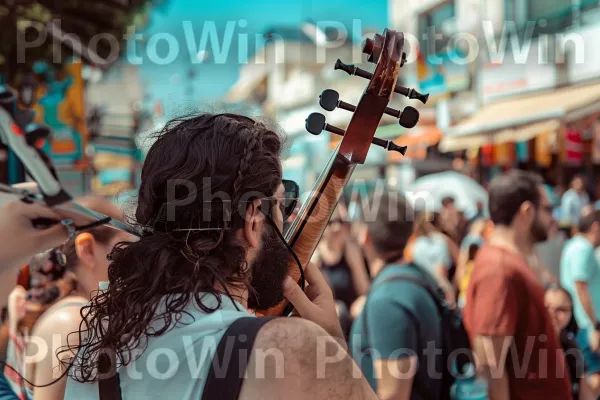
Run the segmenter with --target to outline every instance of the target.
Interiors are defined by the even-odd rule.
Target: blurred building
[[[232,103],[243,103],[249,106],[258,106],[263,114],[276,120],[289,139],[290,149],[289,156],[284,163],[284,175],[299,182],[303,193],[310,190],[341,138],[325,132],[317,136],[310,135],[305,128],[305,120],[313,111],[325,114],[329,124],[345,129],[353,114],[345,110],[325,111],[319,107],[319,94],[326,89],[334,89],[340,93],[340,99],[353,104],[357,103],[368,82],[364,79],[334,70],[335,61],[339,59],[348,64],[354,64],[366,70],[373,70],[374,65],[367,62],[360,43],[353,42],[350,38],[343,41],[335,34],[319,31],[315,25],[308,23],[297,27],[274,27],[265,33],[267,43],[241,71],[239,80],[225,97],[225,101]],[[434,131],[418,127],[418,132],[409,132],[398,124],[398,120],[385,115],[375,136],[394,140],[397,144],[410,143],[408,156],[420,160],[425,159],[428,144],[437,143],[441,136],[431,116],[422,117]],[[358,186],[372,187],[378,184],[378,179],[389,179],[392,184],[400,182],[395,172],[388,173],[387,166],[408,160],[398,155],[374,146],[370,149],[366,164],[358,166],[352,177]],[[409,104],[418,108],[416,99],[408,102],[401,96],[395,96],[389,106],[395,108],[402,108]],[[401,74],[398,82],[404,82],[405,75]],[[375,32],[364,32],[365,35],[372,36]]]
[[[593,42],[600,32],[600,10],[598,1],[582,0],[491,0],[407,1],[391,0],[390,7],[393,24],[414,34],[421,47],[421,54],[414,63],[413,77],[423,86],[435,87],[429,78],[432,69],[440,70],[434,80],[446,83],[439,86],[442,100],[435,101],[437,123],[445,132],[439,147],[441,151],[465,156],[479,170],[480,179],[486,181],[499,170],[516,166],[541,171],[550,183],[564,185],[573,173],[584,171],[591,176],[598,172],[600,161],[600,48]],[[457,78],[455,72],[461,68],[468,73],[469,84]],[[432,34],[440,34],[434,42]]]
[[[137,67],[123,62],[118,62],[113,65],[98,78],[88,84],[86,96],[90,129],[90,145],[88,149],[94,173],[91,188],[96,195],[113,196],[136,187],[139,170],[140,153],[134,137],[140,129],[144,116],[141,106],[143,98],[143,88],[138,73]]]

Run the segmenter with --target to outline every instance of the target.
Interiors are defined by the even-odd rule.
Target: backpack
[[[451,400],[451,389],[457,378],[463,374],[467,365],[474,362],[469,338],[464,327],[460,311],[449,307],[446,302],[444,293],[430,273],[414,264],[410,264],[406,267],[418,270],[423,279],[410,275],[394,275],[377,282],[375,286],[388,282],[402,280],[411,282],[425,289],[434,301],[439,312],[441,323],[442,376],[440,400]],[[427,387],[423,387],[415,380],[413,384],[413,393],[417,394],[424,399],[430,399]],[[363,334],[367,334],[366,316],[368,296],[363,309]],[[418,319],[414,316],[414,322],[418,324]]]

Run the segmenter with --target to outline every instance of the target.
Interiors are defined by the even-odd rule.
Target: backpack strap
[[[245,372],[257,334],[264,324],[276,317],[242,317],[233,322],[225,332],[217,348],[205,385],[202,396],[202,400],[219,398],[223,400],[237,400],[243,383]],[[120,385],[119,373],[117,372],[109,377],[99,380],[98,386],[99,390],[99,400],[122,400],[122,395]],[[105,374],[109,371],[115,360],[104,352],[99,359],[99,371]]]
[[[276,317],[242,317],[233,322],[225,332],[218,346],[209,371],[202,395],[202,400],[216,399],[217,398],[224,400],[237,400],[244,380],[245,371],[248,364],[254,343],[259,331],[264,325]]]
[[[98,380],[99,400],[121,400],[122,398],[119,373],[115,369],[115,373],[108,377],[102,378]],[[105,376],[116,364],[116,356],[111,352],[107,353],[100,353],[98,361],[98,369],[99,373]]]

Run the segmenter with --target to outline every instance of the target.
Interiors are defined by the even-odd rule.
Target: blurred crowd
[[[390,228],[389,233],[398,236],[389,243],[403,252],[391,262],[381,263],[371,235],[377,224],[369,221],[359,212],[350,217],[347,209],[361,210],[357,197],[340,203],[327,227],[314,258],[329,281],[335,295],[340,321],[350,342],[358,340],[372,342],[387,339],[377,338],[377,333],[367,333],[361,317],[367,296],[373,284],[381,281],[382,269],[394,264],[412,265],[434,278],[437,285],[443,292],[447,306],[460,310],[464,314],[466,328],[472,341],[479,332],[514,337],[544,334],[555,336],[564,352],[574,398],[597,398],[600,394],[600,260],[600,213],[585,189],[584,177],[577,175],[557,202],[552,203],[546,187],[536,175],[532,180],[519,171],[498,177],[490,195],[490,210],[485,210],[482,202],[477,202],[477,213],[468,219],[451,196],[442,198],[440,210],[414,213],[413,229],[403,243],[403,227]],[[393,313],[387,309],[374,321],[372,329],[382,335],[396,335],[394,349],[403,348],[422,350],[426,341],[419,341],[424,326],[435,331],[419,296],[411,297],[408,286],[388,293],[389,298],[401,298],[406,308],[413,311],[408,318],[393,319]],[[534,279],[544,290],[542,297],[538,297],[551,324],[531,330],[525,325],[542,323],[544,318],[522,315],[535,301],[535,285],[528,287],[515,276],[499,276],[497,271],[486,272],[483,263],[492,269],[509,271],[513,264],[519,264],[534,272]],[[417,385],[402,398],[433,398],[437,381],[426,375],[416,375],[422,378],[420,393],[415,392]],[[522,206],[529,201],[536,211],[528,226],[518,226],[519,218],[524,218]],[[516,347],[528,355],[519,354],[513,362],[523,363],[537,347],[524,349]],[[477,286],[471,284],[475,269],[481,270],[485,280]],[[522,388],[521,398],[541,398],[543,392],[529,394]],[[513,261],[498,247],[521,256]],[[548,385],[547,395],[556,399],[552,386]],[[353,353],[364,355],[364,344]],[[391,320],[388,334],[384,320]],[[424,339],[439,340],[435,334]],[[366,204],[378,203],[372,197]],[[476,304],[467,308],[467,300]],[[497,183],[503,179],[507,180],[502,186]],[[553,369],[548,360],[545,368]],[[391,303],[383,301],[387,308]],[[531,313],[540,312],[534,308]]]
[[[490,338],[509,338],[518,351],[503,360],[524,368],[525,376],[519,376],[519,368],[501,366],[509,372],[506,382],[479,382],[474,377],[462,398],[455,383],[454,399],[485,398],[488,392],[496,396],[504,390],[519,399],[554,398],[566,386],[574,399],[593,399],[600,395],[600,253],[600,212],[586,192],[581,177],[576,177],[559,204],[552,205],[537,175],[515,170],[499,176],[490,184],[488,210],[478,201],[476,214],[468,220],[450,195],[442,200],[440,210],[415,212],[403,197],[374,193],[366,203],[375,208],[375,214],[367,212],[358,197],[341,200],[329,221],[312,261],[323,272],[335,296],[338,316],[354,358],[377,393],[390,393],[389,399],[443,399],[444,382],[428,373],[432,362],[437,365],[446,361],[424,355],[428,342],[443,348],[445,331],[443,309],[457,310],[462,317],[473,350],[479,357],[482,345],[497,351],[498,343],[484,341]],[[60,335],[62,346],[77,340],[68,334],[78,330],[83,317],[82,308],[101,281],[107,281],[108,254],[114,245],[125,238],[118,230],[100,227],[79,235],[65,244],[35,256],[20,270],[16,282],[12,276],[2,281],[11,290],[4,303],[0,333],[0,359],[7,363],[0,386],[0,399],[59,398],[64,391],[64,380],[57,385],[33,388],[31,382],[49,382],[57,365],[50,357],[35,363],[24,363],[29,348],[28,337],[38,336],[52,344],[53,335]],[[95,210],[122,220],[122,211],[105,200],[89,196],[78,201]],[[410,378],[399,385],[396,377],[387,376],[380,362],[393,360],[399,372],[415,368]],[[413,350],[405,358],[386,355],[398,349]],[[556,215],[569,216],[569,225],[560,229]],[[441,299],[434,296],[422,287],[435,288]],[[565,371],[566,381],[557,375],[562,365]],[[488,359],[482,365],[492,368],[495,361]],[[538,373],[543,363],[547,377]],[[471,397],[479,389],[484,397]],[[400,211],[394,218],[390,210]]]

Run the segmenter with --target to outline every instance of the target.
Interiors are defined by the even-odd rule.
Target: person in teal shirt
[[[384,195],[378,208],[376,217],[368,226],[367,246],[371,246],[377,258],[373,261],[373,270],[379,270],[373,282],[362,311],[354,322],[350,337],[350,348],[354,359],[373,388],[381,396],[385,393],[389,398],[406,399],[438,399],[441,391],[441,375],[444,360],[434,350],[441,349],[441,320],[435,302],[428,292],[418,284],[406,280],[388,279],[395,276],[407,276],[425,280],[431,285],[436,285],[434,276],[423,268],[408,264],[402,260],[402,253],[413,231],[413,218],[406,218],[411,209],[399,195],[391,196]],[[395,212],[395,218],[391,218],[391,212]]]
[[[584,357],[586,375],[597,375],[589,380],[593,390],[598,393],[600,389],[600,355],[599,351],[600,329],[600,266],[595,254],[595,248],[600,245],[600,211],[587,207],[582,213],[579,220],[579,233],[566,243],[563,250],[560,266],[560,277],[561,285],[569,292],[573,299],[574,315],[580,329],[577,338],[578,344]]]

